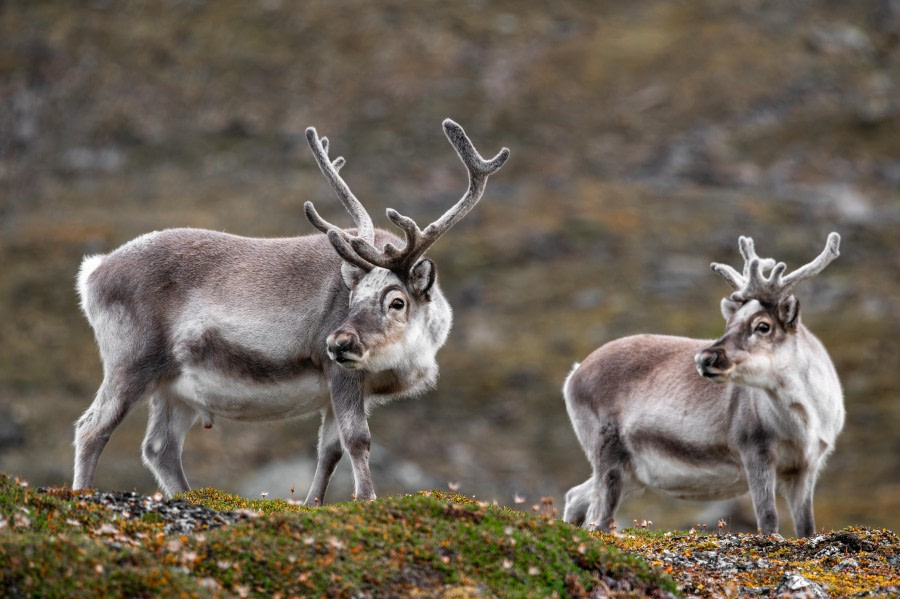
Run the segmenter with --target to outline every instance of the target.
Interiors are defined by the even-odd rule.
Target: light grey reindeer
[[[75,425],[74,489],[91,488],[98,459],[112,433],[137,401],[149,396],[149,419],[141,457],[167,496],[190,489],[181,464],[184,435],[198,418],[209,428],[215,416],[241,421],[279,420],[321,413],[316,471],[305,503],[323,503],[328,482],[345,449],[350,455],[357,500],[375,499],[369,468],[370,433],[366,414],[373,405],[421,393],[435,386],[438,370],[435,355],[448,336],[453,314],[436,281],[436,264],[423,256],[430,246],[474,207],[483,194],[488,176],[503,166],[510,152],[504,147],[491,161],[482,159],[460,126],[447,118],[443,130],[469,172],[469,186],[462,199],[423,231],[412,220],[389,208],[386,216],[405,232],[405,246],[395,235],[373,227],[372,219],[338,173],[346,161],[328,158],[328,140],[309,127],[305,133],[318,165],[355,222],[354,234],[324,221],[308,201],[304,213],[321,234],[287,238],[249,238],[199,229],[172,229],[143,235],[107,255],[85,257],[76,282],[82,307],[93,328],[103,364],[103,381],[92,404]]]
[[[750,490],[759,530],[764,534],[777,533],[776,485],[786,497],[798,537],[814,533],[813,496],[816,479],[843,426],[845,414],[839,378],[823,345],[800,321],[799,302],[791,292],[797,284],[818,274],[839,254],[839,234],[830,233],[824,251],[813,261],[784,277],[785,264],[757,257],[752,239],[742,236],[738,242],[744,261],[743,274],[724,264],[710,265],[736,291],[720,303],[726,323],[725,334],[717,342],[669,336],[639,335],[615,340],[600,347],[572,370],[563,387],[566,407],[576,433],[593,469],[591,478],[566,493],[565,521],[590,528],[611,529],[620,500],[628,493],[645,487],[683,499],[708,500],[731,498]]]

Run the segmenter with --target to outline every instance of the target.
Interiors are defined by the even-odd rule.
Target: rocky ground
[[[834,532],[817,534],[807,539],[716,532],[695,528],[688,532],[655,534],[653,538],[637,536],[631,531],[620,535],[600,535],[602,539],[642,557],[674,578],[686,594],[706,597],[775,596],[827,597],[832,596],[896,596],[900,590],[900,541],[892,531],[855,528],[849,528]]]
[[[182,500],[174,499],[164,500],[161,493],[151,497],[132,492],[94,492],[81,495],[81,499],[107,508],[124,520],[154,520],[163,524],[163,532],[170,534],[179,534],[203,531],[244,520],[248,517],[245,513],[214,510]],[[54,489],[43,487],[37,489],[37,493],[55,493]]]
[[[587,556],[593,545],[613,547],[640,558],[677,583],[677,594],[699,597],[893,597],[900,593],[900,538],[890,531],[854,527],[801,539],[730,533],[725,526],[712,530],[700,525],[688,531],[672,532],[653,531],[647,521],[620,532],[584,534],[556,520],[551,498],[532,508],[534,516],[506,510],[506,514],[518,514],[503,532],[512,553],[518,551],[513,530],[536,526],[558,528],[576,556]],[[129,493],[74,493],[58,488],[37,488],[36,494],[73,502],[65,519],[72,535],[81,528],[113,550],[124,550],[149,537],[142,527],[150,526],[168,549],[196,556],[191,539],[200,538],[202,543],[214,544],[207,536],[211,531],[293,511],[330,520],[342,507],[310,511],[294,502],[261,499],[249,500],[206,489],[172,500]],[[0,552],[10,552],[16,537],[9,536],[32,528],[50,533],[54,503],[43,504],[38,500],[10,500],[8,491],[17,487],[4,484],[3,510],[0,514]],[[621,596],[637,590],[634,580],[609,572],[586,581],[573,574],[560,581],[569,597]],[[444,517],[486,527],[489,512],[503,509],[462,497],[427,491],[422,498],[440,498]],[[357,532],[347,537],[334,525],[329,547],[350,546],[376,518],[374,510],[362,509],[355,524],[346,528]],[[429,582],[406,573],[402,578],[424,596],[445,596],[448,586],[439,575]],[[461,596],[491,596],[498,587],[473,584],[454,587]],[[441,545],[462,558],[457,532],[448,531]],[[511,559],[493,565],[500,575],[516,576]],[[78,506],[92,505],[87,511],[97,518],[81,525]],[[643,589],[659,597],[674,595],[644,585]],[[398,549],[387,536],[383,551]],[[392,507],[393,518],[403,518],[401,508]],[[226,559],[209,552],[205,559]],[[246,593],[254,594],[261,589],[247,587]],[[306,532],[302,538],[311,539],[313,532]],[[405,550],[414,551],[414,541]],[[405,516],[412,521],[412,511]]]

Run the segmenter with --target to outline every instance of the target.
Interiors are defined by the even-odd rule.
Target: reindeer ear
[[[799,301],[794,295],[790,295],[779,302],[777,310],[779,319],[786,330],[791,332],[795,331],[799,323]]]
[[[721,300],[720,309],[723,317],[727,322],[733,314],[739,310],[742,304],[739,302],[734,300],[730,297],[726,297]]]
[[[419,261],[411,270],[409,276],[409,285],[411,289],[416,295],[428,298],[430,297],[430,292],[436,279],[436,266],[432,260],[426,258]]]
[[[359,281],[366,273],[365,271],[347,262],[342,262],[341,267],[341,273],[343,282],[346,287],[351,290],[356,286]]]

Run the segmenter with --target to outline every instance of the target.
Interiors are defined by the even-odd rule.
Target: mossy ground
[[[640,556],[675,579],[681,590],[692,596],[715,597],[743,596],[758,589],[774,589],[785,573],[792,572],[818,584],[832,597],[871,596],[896,597],[900,591],[900,539],[892,531],[849,527],[836,532],[824,533],[805,539],[770,537],[753,534],[732,534],[698,529],[685,532],[661,532],[630,529],[621,534],[591,533],[598,541],[614,546],[627,553]]]
[[[803,540],[698,530],[675,532],[630,529],[614,534],[585,532],[541,513],[531,514],[478,501],[458,494],[433,491],[383,498],[371,503],[342,503],[313,509],[280,499],[249,499],[211,489],[198,489],[179,497],[189,503],[223,511],[241,511],[250,517],[235,524],[183,534],[166,534],[162,517],[129,518],[85,499],[88,495],[63,488],[39,489],[0,473],[0,596],[284,596],[432,596],[455,597],[484,596],[588,596],[592,591],[617,596],[669,596],[683,593],[703,597],[736,596],[750,592],[770,594],[786,572],[793,572],[821,585],[832,597],[889,596],[900,588],[900,541],[894,532],[853,527]]]
[[[574,596],[596,589],[611,589],[614,595],[665,596],[677,589],[669,577],[587,533],[553,519],[478,502],[465,496],[434,491],[384,498],[371,503],[346,503],[312,509],[281,500],[250,500],[209,489],[188,492],[182,499],[216,509],[246,510],[255,516],[233,525],[187,534],[165,534],[162,523],[155,518],[127,519],[85,500],[83,494],[62,489],[36,490],[4,474],[0,479],[0,596],[205,596],[209,595],[316,596]]]

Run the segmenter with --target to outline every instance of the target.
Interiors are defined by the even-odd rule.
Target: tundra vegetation
[[[390,595],[464,597],[489,596],[610,597],[735,596],[743,593],[770,594],[785,588],[785,579],[819,586],[833,597],[895,595],[900,588],[898,537],[890,531],[854,528],[792,540],[701,529],[673,533],[634,528],[614,534],[585,531],[553,518],[552,505],[539,502],[529,514],[457,494],[435,491],[313,508],[280,499],[248,499],[208,488],[195,490],[171,500],[122,493],[76,492],[63,488],[33,488],[23,481],[0,474],[0,593],[4,596],[299,596],[374,597]]]

